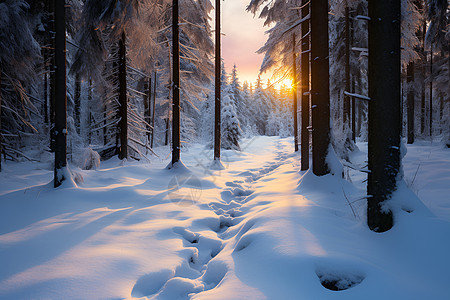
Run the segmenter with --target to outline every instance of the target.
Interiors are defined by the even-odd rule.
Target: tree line
[[[376,232],[388,231],[393,225],[393,217],[386,200],[390,199],[401,177],[401,158],[403,154],[401,138],[407,133],[407,143],[413,143],[415,137],[430,138],[436,137],[449,144],[449,48],[450,35],[448,2],[440,0],[402,0],[380,1],[342,0],[332,1],[322,0],[264,1],[252,0],[248,7],[249,11],[264,19],[266,25],[272,25],[267,42],[258,52],[266,54],[261,71],[274,69],[277,74],[290,73],[296,81],[294,87],[299,86],[301,108],[300,139],[295,135],[295,149],[299,140],[301,149],[301,170],[309,170],[310,147],[313,174],[320,176],[340,171],[333,169],[332,161],[335,151],[344,159],[348,159],[348,153],[354,149],[357,135],[361,137],[367,132],[368,152],[367,214],[369,227]],[[294,107],[294,120],[297,125],[298,110]],[[420,119],[420,127],[415,124],[416,119]],[[294,106],[298,100],[294,97]]]
[[[29,155],[31,149],[55,157],[55,188],[70,174],[65,163],[79,148],[84,150],[85,167],[93,166],[95,158],[145,159],[147,154],[157,155],[152,151],[155,144],[172,144],[172,166],[180,160],[180,150],[184,142],[199,132],[214,142],[214,160],[220,160],[220,148],[239,150],[239,138],[247,134],[294,134],[296,150],[301,150],[301,170],[311,169],[318,176],[340,172],[331,168],[334,151],[345,160],[354,148],[357,137],[369,140],[368,179],[368,220],[370,228],[376,231],[387,231],[392,225],[392,214],[381,207],[395,189],[400,174],[401,138],[405,133],[410,144],[417,138],[440,136],[448,140],[449,78],[449,33],[448,2],[441,0],[393,0],[385,2],[370,0],[332,0],[249,1],[248,11],[260,15],[270,27],[267,42],[258,52],[266,54],[261,71],[273,70],[276,78],[291,76],[294,80],[294,94],[272,92],[270,82],[264,90],[259,77],[255,85],[240,85],[235,66],[229,79],[223,68],[220,52],[220,25],[217,21],[213,43],[210,13],[214,8],[209,1],[171,0],[111,0],[21,1],[1,0],[0,5],[0,153],[7,159],[37,159]],[[216,15],[220,15],[220,2],[216,1]],[[204,132],[204,123],[215,132]]]

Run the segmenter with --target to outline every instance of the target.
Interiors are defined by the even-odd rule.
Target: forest
[[[246,14],[264,21],[266,42],[256,52],[264,58],[254,81],[241,80],[239,66],[223,59],[223,25],[229,22],[222,13],[228,1],[187,0],[0,0],[0,299],[338,299],[446,299],[450,227],[450,8],[448,0],[246,0]]]

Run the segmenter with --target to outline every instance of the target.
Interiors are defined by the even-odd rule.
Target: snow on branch
[[[292,30],[296,27],[300,25],[304,22],[309,20],[310,18],[310,14],[308,14],[308,15],[296,22],[285,30],[282,34],[282,36]]]
[[[363,100],[369,101],[372,99],[366,96],[354,93],[350,93],[346,91],[344,91],[344,95],[351,97],[357,98]]]

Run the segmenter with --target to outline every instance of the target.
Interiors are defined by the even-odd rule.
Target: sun
[[[285,78],[281,80],[276,80],[274,86],[278,91],[284,89],[289,91],[293,89],[293,82],[291,78]]]

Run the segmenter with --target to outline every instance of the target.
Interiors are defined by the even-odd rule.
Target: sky
[[[267,37],[264,33],[269,27],[263,27],[263,20],[253,16],[253,14],[246,12],[246,7],[251,0],[226,0],[221,2],[222,16],[222,34],[224,34],[222,38],[222,54],[225,64],[226,71],[230,73],[234,64],[236,64],[239,78],[242,84],[245,80],[251,83],[255,83],[264,56],[255,52],[264,45]],[[216,26],[212,22],[212,27]],[[263,76],[264,79],[269,76]],[[212,0],[213,4],[216,1]]]

